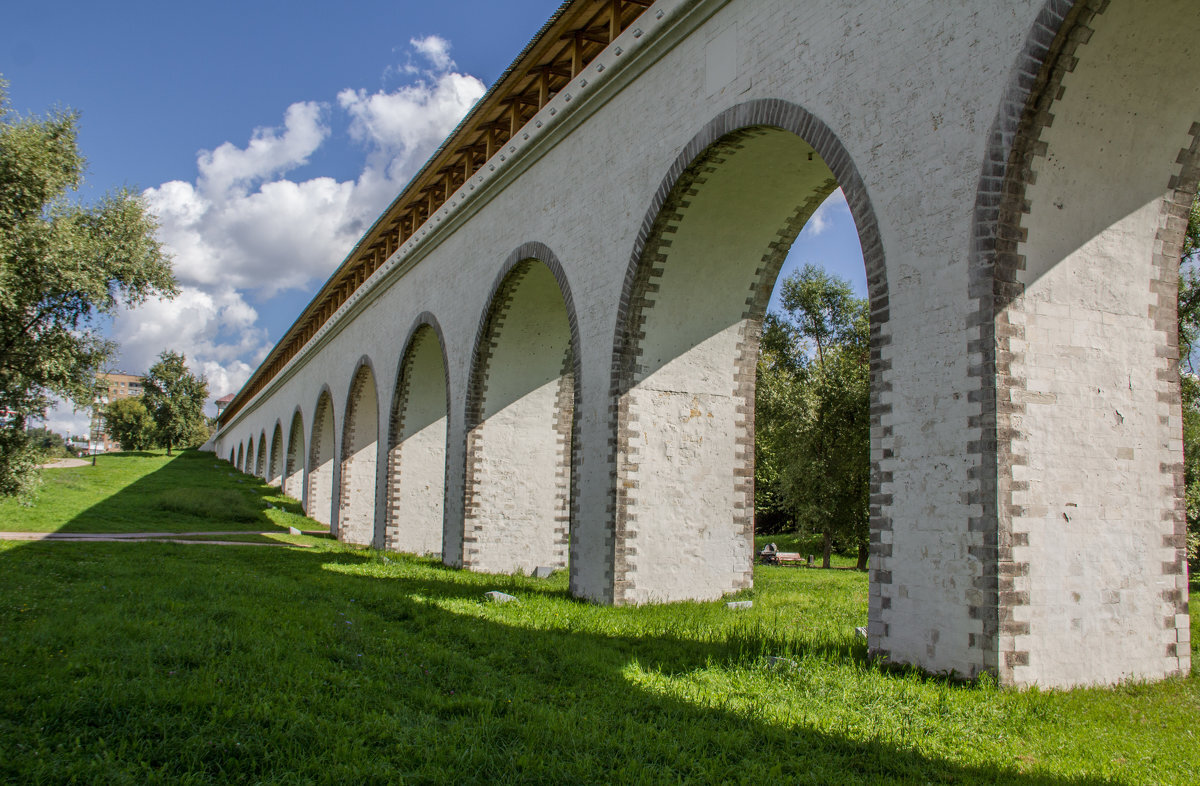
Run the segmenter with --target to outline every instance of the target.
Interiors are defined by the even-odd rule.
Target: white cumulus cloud
[[[388,90],[343,89],[334,102],[302,101],[286,107],[279,127],[253,129],[243,147],[228,141],[198,153],[195,179],[168,181],[143,193],[159,224],[159,238],[172,257],[182,293],[172,301],[150,301],[115,318],[111,333],[120,345],[120,366],[132,372],[144,372],[164,348],[185,353],[193,370],[206,374],[213,398],[238,390],[280,336],[269,336],[252,301],[260,305],[288,290],[311,294],[343,260],[347,252],[484,92],[484,84],[473,76],[455,72],[449,42],[438,35],[411,39],[407,83]],[[290,180],[287,174],[310,163],[312,156],[334,136],[335,128],[344,128],[362,160],[358,176],[345,182],[326,176]],[[415,56],[425,67],[410,68]]]
[[[285,172],[307,162],[309,157],[329,135],[329,129],[321,123],[323,105],[316,102],[293,103],[286,111],[283,130],[272,128],[256,128],[247,146],[240,149],[227,141],[212,151],[201,151],[198,157],[199,182],[203,191],[221,194],[233,188]]]
[[[449,57],[450,43],[445,39],[436,35],[430,35],[423,38],[414,38],[409,40],[412,48],[427,59],[434,70],[439,71],[445,71],[455,66],[454,61]]]
[[[839,188],[830,195],[814,212],[803,228],[802,232],[815,237],[829,229],[837,215],[841,214],[850,215],[849,207],[843,191]]]

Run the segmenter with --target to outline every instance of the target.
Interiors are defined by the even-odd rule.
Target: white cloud
[[[830,227],[839,214],[850,215],[848,204],[843,191],[839,188],[824,201],[812,215],[803,228],[802,232],[814,237],[820,235]]]
[[[90,410],[74,411],[71,403],[60,400],[56,400],[53,406],[47,413],[46,419],[40,425],[51,431],[67,437],[76,436],[88,436],[90,432],[91,414]]]
[[[440,74],[431,82],[423,80],[391,92],[381,91],[371,94],[363,90],[345,89],[338,94],[338,103],[351,117],[349,129],[352,138],[367,145],[370,152],[367,167],[386,174],[390,180],[408,179],[486,90],[481,82],[472,76],[450,72]]]
[[[192,372],[203,373],[209,378],[211,396],[217,397],[235,391],[251,372],[247,360],[257,363],[271,348],[265,330],[256,326],[258,315],[237,290],[227,287],[208,291],[184,285],[179,295],[172,301],[153,299],[124,314],[114,325],[113,333],[121,348],[121,366],[134,373],[145,372],[165,348],[185,354]]]
[[[436,35],[430,35],[423,38],[410,39],[410,45],[420,54],[425,57],[436,71],[445,71],[455,66],[454,61],[449,57],[450,43],[445,39]]]
[[[315,102],[301,102],[290,105],[285,113],[283,133],[273,128],[259,128],[254,131],[247,147],[241,150],[227,141],[212,151],[201,151],[198,157],[199,182],[204,192],[222,194],[233,188],[285,172],[307,162],[309,157],[321,144],[329,134],[329,129],[321,123],[322,104]]]
[[[273,345],[248,299],[267,300],[287,290],[314,291],[486,89],[478,78],[453,71],[449,42],[437,35],[410,40],[412,51],[430,67],[402,69],[419,77],[392,90],[373,92],[348,88],[337,93],[335,111],[320,101],[297,102],[286,108],[280,128],[256,128],[243,148],[227,142],[198,154],[195,181],[172,180],[143,193],[160,224],[159,238],[172,256],[182,293],[172,301],[150,301],[115,318],[111,333],[121,346],[120,365],[134,372],[146,370],[164,348],[186,353],[191,368],[207,375],[213,398],[238,390]],[[305,180],[287,180],[286,173],[309,163],[311,156],[333,137],[331,127],[342,121],[363,155],[360,173],[352,181],[320,176]]]

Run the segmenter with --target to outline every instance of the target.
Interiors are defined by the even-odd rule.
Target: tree
[[[207,383],[203,376],[197,377],[190,372],[186,365],[186,356],[167,350],[160,354],[159,359],[150,369],[143,386],[144,391],[143,398],[148,409],[155,422],[159,441],[166,446],[169,456],[173,446],[192,446],[204,422],[203,408],[208,396]]]
[[[46,457],[60,457],[66,454],[66,442],[63,436],[44,427],[28,428],[26,433],[28,440],[42,451]]]
[[[820,534],[824,540],[822,565],[828,567],[834,542],[858,548],[858,568],[866,568],[869,534],[869,336],[867,303],[853,295],[848,284],[810,265],[784,281],[781,293],[783,312],[765,320],[759,365],[759,385],[756,400],[756,443],[760,452],[756,464],[756,482],[764,482],[763,495],[756,494],[756,506],[767,511],[781,508],[802,529]]]
[[[156,446],[157,426],[141,397],[130,397],[116,400],[108,404],[103,413],[105,431],[125,450],[135,451],[148,449]]]
[[[17,413],[0,424],[0,495],[27,495],[37,483],[35,450],[24,436],[27,420],[43,415],[55,394],[83,409],[91,406],[96,372],[114,348],[94,327],[96,319],[155,296],[172,296],[177,291],[169,260],[155,237],[156,224],[140,197],[126,190],[107,195],[90,207],[78,204],[70,199],[83,182],[84,161],[76,145],[77,114],[59,111],[46,118],[20,117],[10,109],[4,80],[0,80],[0,409]]]
[[[1187,557],[1195,570],[1200,555],[1200,381],[1197,377],[1192,361],[1192,356],[1200,330],[1200,275],[1196,267],[1200,253],[1200,195],[1192,202],[1180,260],[1178,311],[1179,341],[1183,426],[1185,493],[1187,528]]]

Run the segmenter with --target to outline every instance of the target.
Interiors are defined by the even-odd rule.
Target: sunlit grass
[[[303,516],[298,503],[255,477],[238,471],[209,453],[185,450],[167,458],[164,451],[98,455],[97,466],[44,470],[44,483],[30,507],[9,499],[0,499],[0,531],[61,532],[167,532],[243,530],[265,531],[292,526],[321,527]]]
[[[732,611],[719,602],[612,608],[571,599],[565,571],[546,580],[455,571],[429,559],[345,548],[327,539],[275,534],[212,537],[301,544],[307,548],[249,548],[152,543],[0,544],[0,782],[368,783],[423,782],[806,782],[823,783],[934,782],[1193,783],[1200,764],[1195,725],[1200,715],[1200,678],[1105,689],[1021,692],[885,668],[869,658],[853,627],[866,623],[867,577],[859,571],[757,568],[750,610]],[[488,604],[482,593],[495,589],[515,595],[517,603]],[[120,490],[92,507],[125,504]],[[197,461],[194,475],[227,473]]]

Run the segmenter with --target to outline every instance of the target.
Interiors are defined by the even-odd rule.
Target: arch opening
[[[265,479],[267,470],[267,444],[265,430],[259,436],[258,449],[255,460],[254,470],[253,474],[261,479]]]
[[[879,345],[887,307],[886,280],[874,220],[856,172],[830,133],[798,108],[777,101],[734,109],[712,125],[727,124],[724,133],[699,138],[681,155],[682,173],[660,191],[661,206],[647,218],[644,244],[634,251],[625,287],[627,307],[619,317],[614,345],[613,601],[619,604],[708,599],[751,586],[754,555],[756,374],[762,325],[780,270],[795,239],[822,203],[841,186],[845,189],[867,267],[871,347]],[[879,411],[877,353],[872,352],[870,409]],[[878,439],[877,421],[865,410],[860,417],[874,447]],[[733,119],[757,115],[774,119],[761,125],[734,125]],[[805,140],[804,131],[823,141],[821,151]],[[774,118],[791,116],[795,127],[780,127]],[[869,475],[860,472],[864,500],[869,487]],[[868,505],[859,511],[865,523]],[[836,163],[836,174],[823,156]]]
[[[463,563],[467,568],[489,572],[530,572],[538,567],[567,568],[569,559],[572,481],[572,445],[575,410],[575,357],[568,295],[547,263],[534,257],[517,260],[503,275],[494,292],[479,332],[467,401],[466,490],[464,510]]]
[[[290,425],[282,488],[284,493],[298,499],[303,500],[304,492],[304,435],[302,414],[298,409],[294,414]]]
[[[370,364],[364,363],[358,369],[351,384],[342,434],[340,508],[338,531],[339,539],[352,544],[368,545],[374,542],[376,487],[376,458],[378,450],[379,414],[377,390]]]
[[[265,478],[270,486],[282,487],[283,445],[283,433],[281,424],[277,421],[272,434],[268,467]]]
[[[312,430],[309,445],[309,464],[308,491],[305,510],[308,516],[326,525],[331,525],[334,499],[333,488],[334,464],[336,453],[334,412],[331,394],[326,389],[320,395],[314,412]]]
[[[240,471],[244,471],[244,457],[245,453],[244,449],[245,445],[239,442],[237,449],[236,468]]]
[[[388,486],[385,547],[392,550],[420,554],[443,553],[444,508],[449,391],[443,344],[436,330],[430,324],[422,324],[412,334],[402,359],[391,410],[388,444]]]

